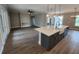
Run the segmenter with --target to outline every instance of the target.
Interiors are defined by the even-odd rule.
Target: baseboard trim
[[[77,28],[69,28],[70,30],[74,30],[79,31],[79,29]]]

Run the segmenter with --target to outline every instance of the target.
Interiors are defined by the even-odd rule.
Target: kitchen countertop
[[[60,34],[64,32],[64,31],[68,26],[63,25],[62,27],[58,29],[54,28],[54,26],[46,26],[38,28],[35,29],[35,30],[44,34],[48,36],[50,36],[58,32],[60,32]]]

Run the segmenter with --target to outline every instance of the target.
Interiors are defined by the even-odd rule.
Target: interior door
[[[21,27],[27,27],[31,26],[30,16],[26,14],[24,14],[24,13],[20,15],[21,23]]]
[[[35,16],[31,16],[31,26],[35,26]]]

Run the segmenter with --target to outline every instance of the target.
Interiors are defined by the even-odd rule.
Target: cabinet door
[[[50,42],[49,44],[50,41],[49,42],[50,39],[50,38],[44,34],[42,32],[41,34],[41,45],[45,48],[47,49],[51,47],[49,46]]]

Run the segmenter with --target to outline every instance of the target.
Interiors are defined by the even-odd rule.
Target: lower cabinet
[[[59,32],[57,33],[53,34],[55,35],[49,36],[44,35],[46,34],[41,33],[41,44],[44,48],[49,49],[54,47],[59,41],[59,39],[57,37],[59,36]]]
[[[56,44],[60,42],[67,34],[68,33],[68,29],[64,29],[66,30],[61,34],[59,34],[59,32],[56,33],[50,36],[46,36],[45,34],[41,33],[41,44],[44,48],[49,49],[53,48]]]

